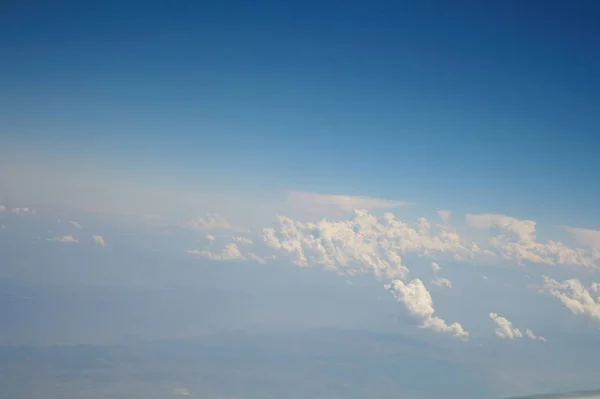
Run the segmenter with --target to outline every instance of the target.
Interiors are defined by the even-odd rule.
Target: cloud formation
[[[50,241],[54,241],[64,243],[78,243],[78,240],[74,237],[71,235],[65,235],[65,236],[50,238],[46,240]]]
[[[239,230],[234,226],[224,217],[215,213],[211,214],[207,214],[203,217],[200,217],[187,223],[187,226],[193,229],[210,230]]]
[[[449,225],[450,218],[453,212],[450,210],[439,210],[437,212],[440,218],[445,225]]]
[[[453,282],[446,278],[438,278],[433,280],[432,279],[432,284],[439,286],[444,286],[449,288],[453,288]]]
[[[600,321],[600,297],[594,298],[590,292],[597,292],[598,287],[594,282],[591,286],[589,290],[577,279],[571,279],[559,282],[546,276],[542,276],[543,282],[540,292],[548,294],[560,300],[562,304],[574,314],[585,316],[594,321]]]
[[[254,242],[250,239],[246,237],[239,236],[236,236],[232,237],[232,240],[241,244],[252,245],[253,243]]]
[[[600,231],[566,226],[561,226],[568,232],[579,245],[587,246],[596,249],[600,249]]]
[[[495,324],[495,336],[501,339],[506,339],[510,340],[515,339],[526,337],[533,340],[537,340],[545,342],[548,341],[543,337],[539,337],[534,334],[532,330],[526,329],[524,336],[519,328],[514,328],[512,322],[507,319],[507,318],[500,316],[496,313],[490,313],[489,316],[490,320]]]
[[[358,196],[338,195],[296,191],[288,191],[288,201],[293,203],[306,205],[323,206],[333,206],[347,212],[352,212],[357,209],[387,209],[409,205],[409,203],[404,201],[399,201],[368,197]]]
[[[36,211],[32,209],[25,207],[15,207],[11,209],[11,212],[17,214],[15,215],[29,214],[33,215],[36,214]]]
[[[70,224],[76,228],[79,229],[81,229],[81,227],[80,223],[79,223],[75,221],[70,221]]]
[[[233,243],[228,243],[220,252],[216,253],[206,250],[189,250],[188,254],[198,257],[204,257],[211,260],[218,260],[222,261],[239,260],[241,261],[249,259],[242,255],[237,245]],[[258,261],[259,258],[255,254],[255,258],[252,260]]]
[[[105,242],[103,237],[101,236],[93,236],[93,241],[94,239],[95,244],[99,245],[103,247],[105,246]]]
[[[459,323],[455,322],[449,325],[442,319],[434,315],[435,311],[430,293],[419,279],[413,279],[410,283],[406,284],[399,280],[395,280],[390,284],[385,285],[385,289],[389,291],[395,298],[399,302],[403,304],[411,315],[420,321],[420,327],[430,329],[437,332],[446,333],[465,340],[469,338],[469,334]]]

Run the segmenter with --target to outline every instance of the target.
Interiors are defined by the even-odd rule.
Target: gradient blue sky
[[[391,334],[391,342],[407,342],[412,354],[406,368],[453,384],[455,369],[466,380],[473,379],[488,396],[597,388],[600,314],[600,225],[598,172],[600,135],[600,1],[458,1],[365,2],[15,1],[0,6],[0,326],[0,345],[50,345],[62,343],[118,343],[133,335],[147,340],[195,337],[238,330],[253,334],[287,334],[323,327],[354,331],[376,345],[380,333]],[[393,377],[384,397],[406,396],[411,383],[424,399],[441,397],[434,385],[405,375]],[[407,359],[393,352],[353,357],[372,372]],[[432,345],[435,358],[411,346],[412,339]],[[453,398],[481,397],[458,384]],[[319,362],[320,349],[304,360]]]
[[[600,227],[600,216],[595,212],[600,186],[595,183],[600,162],[596,154],[600,124],[600,67],[598,5],[595,1],[412,2],[189,2],[34,2],[6,4],[1,16],[0,125],[4,151],[121,161],[124,168],[171,171],[170,178],[196,176],[272,189],[295,189],[401,199],[453,210],[494,212],[592,228]]]

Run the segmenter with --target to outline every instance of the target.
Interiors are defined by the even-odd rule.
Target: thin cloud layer
[[[571,227],[567,226],[561,226],[568,232],[579,245],[587,246],[595,249],[600,250],[600,231],[588,229]]]
[[[408,202],[369,197],[327,194],[322,194],[309,192],[291,191],[288,194],[288,201],[292,203],[299,204],[306,206],[314,205],[319,206],[333,206],[347,212],[352,212],[356,209],[387,209],[409,205]]]
[[[449,325],[442,319],[434,315],[435,311],[430,293],[419,279],[413,279],[410,283],[406,284],[399,280],[395,280],[390,284],[385,285],[385,289],[389,291],[397,301],[403,304],[411,315],[420,321],[420,326],[437,332],[449,334],[467,341],[469,334],[462,325],[456,322]]]
[[[52,241],[64,243],[77,243],[79,242],[74,236],[70,235],[65,235],[65,236],[50,238],[46,240],[51,241]]]
[[[239,230],[231,224],[229,220],[218,214],[214,213],[212,214],[207,214],[203,217],[200,217],[187,223],[187,226],[193,229],[210,230]]]

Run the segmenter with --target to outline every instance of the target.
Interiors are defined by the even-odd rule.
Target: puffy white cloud
[[[341,209],[347,212],[351,212],[357,209],[386,209],[409,205],[407,202],[368,197],[342,195],[322,194],[309,192],[291,191],[288,194],[288,201],[305,206],[309,206],[313,205],[320,206],[333,206]]]
[[[542,276],[543,282],[540,292],[551,295],[560,300],[563,305],[575,315],[583,315],[593,320],[600,321],[600,297],[594,298],[588,289],[577,279],[571,279],[559,282],[546,276]],[[594,286],[589,289],[595,291],[598,286]]]
[[[536,238],[536,222],[529,220],[520,220],[508,216],[496,214],[481,214],[477,215],[467,214],[465,218],[467,224],[477,229],[484,230],[497,229],[500,233],[490,237],[488,241],[492,250],[505,259],[516,262],[521,265],[526,261],[550,265],[578,265],[593,268],[598,268],[596,261],[600,259],[600,253],[590,253],[580,248],[571,248],[558,241],[549,241],[545,243],[537,243]]]
[[[403,278],[408,270],[402,263],[402,254],[413,253],[423,256],[439,256],[443,255],[459,260],[468,260],[479,254],[483,254],[476,243],[463,241],[456,233],[441,231],[437,234],[432,234],[430,222],[422,218],[412,225],[396,220],[392,214],[386,214],[379,219],[364,210],[358,210],[352,219],[343,221],[332,221],[322,220],[316,223],[304,223],[282,216],[278,217],[279,227],[263,229],[263,240],[267,246],[285,255],[299,266],[307,266],[313,264],[323,265],[326,269],[351,274],[372,273],[379,277],[392,278]]]
[[[101,236],[95,236],[97,235],[93,236],[93,241],[94,239],[95,244],[99,245],[103,247],[105,246],[105,241],[103,237]]]
[[[566,226],[561,226],[568,232],[579,245],[588,246],[596,249],[600,249],[600,231]]]
[[[434,262],[433,261],[431,265],[434,272],[435,273],[439,272],[441,269],[440,265],[438,263]]]
[[[594,292],[600,292],[600,283],[597,283],[595,282],[590,285],[590,290]]]
[[[208,233],[205,237],[206,239],[210,241],[214,241],[215,239],[215,237],[213,235],[209,234]]]
[[[79,223],[75,221],[70,221],[70,224],[76,228],[79,229],[81,229],[81,227],[80,223]]]
[[[546,338],[540,336],[536,336],[531,329],[526,329],[525,336],[519,328],[514,328],[512,322],[507,319],[507,318],[500,316],[496,313],[490,313],[489,316],[490,320],[496,325],[495,332],[495,336],[501,339],[509,339],[509,340],[526,337],[533,340],[537,340],[547,342]]]
[[[419,279],[413,279],[410,283],[406,284],[399,280],[393,280],[391,284],[385,285],[385,288],[395,297],[397,301],[403,304],[411,315],[420,321],[420,326],[441,333],[447,333],[464,340],[468,340],[469,334],[459,323],[455,322],[449,325],[442,319],[434,315],[435,311],[430,293]]]
[[[250,239],[246,237],[238,236],[234,236],[236,237],[232,237],[233,241],[242,244],[250,245],[254,242]]]
[[[522,338],[523,336],[522,332],[517,328],[513,328],[512,324],[509,320],[504,317],[500,316],[496,313],[490,313],[489,317],[496,325],[495,331],[495,335],[499,338],[504,339],[509,339]]]
[[[225,261],[234,260],[247,260],[247,258],[241,254],[241,253],[235,243],[228,243],[219,253],[215,253],[207,250],[192,250],[188,251],[188,254],[195,256],[207,258],[213,260]]]
[[[437,212],[440,218],[443,222],[445,225],[449,225],[449,221],[451,216],[453,212],[450,210],[439,210]]]
[[[439,286],[444,286],[450,288],[454,287],[453,286],[453,282],[446,278],[438,278],[438,279],[431,280],[432,284]]]
[[[541,336],[536,336],[531,329],[526,329],[525,334],[529,339],[542,341],[543,342],[547,342],[547,340],[545,337]]]
[[[53,241],[65,243],[78,243],[78,240],[74,237],[71,235],[65,235],[65,236],[50,238],[46,240],[51,241]]]
[[[200,217],[187,223],[188,227],[193,229],[210,230],[240,230],[239,228],[234,226],[224,217],[218,214],[214,213],[212,214],[206,214],[204,217]]]
[[[36,211],[32,209],[25,207],[15,207],[11,209],[11,212],[17,214],[17,215],[26,214],[32,214],[32,215],[36,214]]]

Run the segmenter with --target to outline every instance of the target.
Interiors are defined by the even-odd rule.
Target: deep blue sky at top
[[[600,189],[598,182],[600,131],[600,2],[590,1],[278,1],[101,1],[5,2],[0,8],[0,130],[5,147],[63,155],[127,159],[145,167],[192,175],[209,171],[245,182],[262,179],[277,187],[403,199],[466,211],[502,212],[524,217],[540,217],[571,213],[583,227],[600,227],[595,210]],[[563,215],[550,220],[568,222]]]

